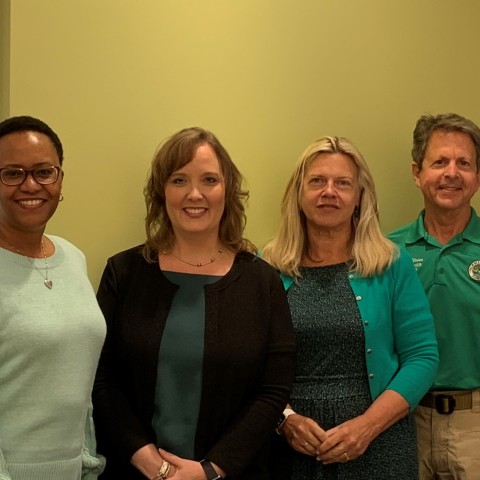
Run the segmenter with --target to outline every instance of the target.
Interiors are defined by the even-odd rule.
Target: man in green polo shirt
[[[435,116],[423,116],[418,120],[413,134],[412,165],[413,179],[423,194],[425,207],[415,221],[391,233],[389,238],[408,249],[427,294],[435,321],[439,346],[440,362],[438,373],[429,393],[424,397],[416,411],[420,480],[445,479],[479,480],[480,474],[480,220],[470,203],[480,184],[480,128],[471,121],[457,114],[443,114]]]

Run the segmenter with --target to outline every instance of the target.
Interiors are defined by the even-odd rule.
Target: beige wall
[[[108,255],[143,241],[143,185],[153,152],[162,138],[185,126],[200,125],[216,132],[249,182],[250,193],[247,235],[261,246],[273,234],[278,226],[280,199],[294,160],[311,141],[323,134],[345,135],[354,141],[366,157],[376,178],[384,230],[389,230],[412,219],[421,206],[421,199],[410,178],[409,155],[413,125],[420,114],[454,111],[480,122],[478,46],[480,42],[480,2],[473,0],[406,0],[399,2],[380,0],[149,0],[0,0],[1,12],[10,10],[10,36],[1,33],[1,115],[33,114],[47,121],[58,131],[66,149],[64,200],[47,231],[66,237],[87,253],[91,278],[96,285]]]

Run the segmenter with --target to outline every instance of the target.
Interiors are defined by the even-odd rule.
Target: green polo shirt
[[[427,295],[435,321],[440,357],[440,364],[436,378],[432,386],[432,390],[453,389],[472,389],[480,387],[480,220],[472,207],[471,218],[464,231],[449,241],[446,245],[442,245],[424,229],[424,211],[421,212],[417,220],[389,234],[389,238],[396,243],[405,247],[412,257],[416,269]]]

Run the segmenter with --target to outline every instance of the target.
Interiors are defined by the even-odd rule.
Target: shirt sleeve
[[[117,317],[122,299],[121,288],[122,280],[122,271],[127,267],[123,265],[117,266],[110,258],[102,276],[97,295],[98,302],[105,317],[107,328],[106,338],[99,362],[93,390],[93,415],[97,432],[99,451],[108,457],[112,456],[128,464],[133,454],[144,445],[154,442],[152,435],[148,432],[132,407],[131,402],[125,392],[125,379],[120,365],[115,339],[118,335],[119,324]]]
[[[392,267],[392,272],[394,287],[392,298],[392,319],[394,342],[399,361],[399,368],[387,388],[394,390],[401,394],[408,402],[411,410],[415,407],[432,384],[438,367],[439,357],[433,317],[430,311],[428,300],[414,267],[410,255],[402,248],[400,257]]]
[[[279,417],[289,399],[290,391],[294,376],[295,354],[293,329],[287,297],[282,284],[278,275],[273,271],[270,291],[266,295],[262,302],[269,302],[268,337],[264,363],[257,366],[260,374],[253,394],[233,419],[231,423],[222,434],[219,439],[206,454],[206,458],[218,464],[230,476],[234,477],[240,474],[264,448],[273,432]],[[248,342],[254,342],[257,335],[254,330],[249,330],[243,339],[238,339],[248,348]],[[250,295],[248,301],[254,301]],[[237,310],[242,302],[238,302]]]
[[[6,461],[4,456],[1,441],[0,439],[0,480],[12,480],[12,479],[7,469]]]

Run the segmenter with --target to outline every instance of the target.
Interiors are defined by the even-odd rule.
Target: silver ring
[[[303,445],[304,449],[305,448],[309,445],[310,445],[308,441],[305,441]]]
[[[350,459],[347,452],[344,452],[343,454],[345,457],[345,461],[347,461],[347,463]]]

